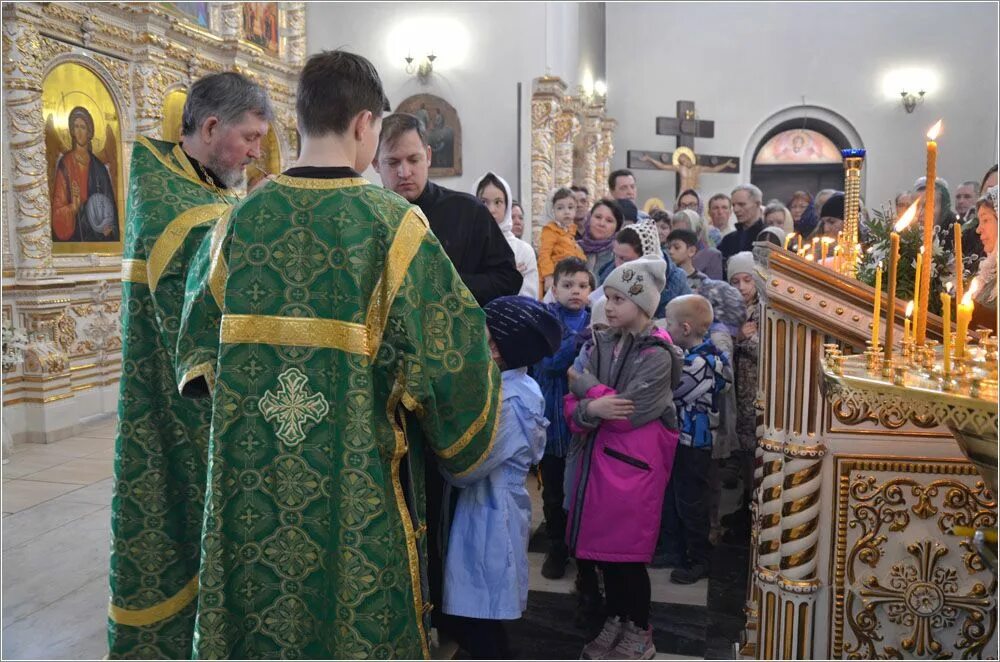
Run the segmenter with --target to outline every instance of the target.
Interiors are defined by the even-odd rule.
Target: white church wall
[[[375,3],[341,4],[309,3],[307,7],[307,46],[309,53],[340,47],[357,52],[370,59],[378,69],[393,107],[412,94],[428,93],[443,97],[457,109],[462,126],[463,175],[438,180],[442,185],[467,192],[485,171],[492,168],[508,180],[517,196],[517,115],[516,84],[522,83],[522,197],[530,196],[530,100],[532,79],[545,73],[546,53],[546,4],[494,3]],[[407,46],[402,40],[433,46],[438,57],[429,84],[422,85],[415,76],[405,72],[403,59]],[[380,179],[371,168],[364,174],[374,182]],[[423,55],[414,49],[413,56]]]
[[[608,114],[617,119],[615,167],[625,166],[627,149],[673,150],[674,138],[655,136],[655,116],[674,116],[677,99],[695,100],[699,117],[715,121],[715,139],[696,139],[696,152],[744,158],[755,130],[772,115],[801,102],[826,108],[849,120],[868,148],[865,199],[875,207],[911,185],[924,171],[924,134],[939,117],[944,119],[944,132],[939,141],[938,173],[954,187],[964,179],[978,179],[997,159],[997,4],[985,3],[891,4],[887,3],[676,4],[607,3]],[[910,115],[904,111],[898,93],[891,99],[883,90],[883,75],[898,67],[923,67],[934,71],[940,83]],[[640,203],[651,196],[674,199],[674,173],[637,171]],[[701,187],[704,193],[726,191],[750,177],[750,163],[743,161],[740,174],[704,174]]]

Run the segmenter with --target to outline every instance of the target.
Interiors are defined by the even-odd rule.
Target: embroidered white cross
[[[281,387],[275,392],[268,390],[259,402],[259,408],[267,421],[277,425],[276,436],[287,445],[296,445],[305,439],[307,427],[311,427],[308,423],[317,423],[329,412],[329,405],[321,393],[310,394],[307,384],[309,379],[296,368],[290,368],[277,377]]]

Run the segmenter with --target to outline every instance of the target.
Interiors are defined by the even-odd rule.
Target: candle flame
[[[949,281],[945,285],[945,289],[948,294],[952,294],[951,293],[954,288],[954,287],[953,283]]]
[[[827,244],[833,243],[837,241],[837,240],[831,237],[822,237],[821,239],[822,243]]]
[[[814,254],[810,253],[811,254],[807,255],[805,259],[808,261],[813,261],[816,259],[815,258]]]
[[[978,291],[980,287],[980,282],[978,278],[971,280],[969,288],[965,294],[962,300],[963,305],[967,306],[972,304],[973,298]]]
[[[919,200],[911,204],[902,217],[901,216],[893,228],[895,232],[900,233],[904,231],[913,221],[916,216],[918,210]]]
[[[942,129],[943,120],[938,120],[938,122],[929,130],[927,134],[927,138],[931,141],[935,141],[939,135]]]
[[[905,315],[907,318],[911,318],[914,311],[915,303],[912,299],[908,304],[906,308]]]

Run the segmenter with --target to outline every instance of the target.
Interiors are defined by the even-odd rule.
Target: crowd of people
[[[561,578],[575,559],[579,627],[589,632],[584,659],[652,659],[649,565],[672,568],[670,581],[688,585],[709,575],[713,546],[724,536],[747,540],[753,455],[757,440],[758,282],[752,249],[756,241],[836,232],[845,207],[841,192],[796,193],[787,204],[766,203],[759,188],[746,184],[703,201],[697,190],[683,190],[672,210],[638,208],[635,178],[627,169],[611,173],[604,198],[576,185],[552,192],[537,251],[524,237],[524,211],[499,173],[487,171],[466,194],[429,181],[431,150],[423,121],[410,114],[383,115],[389,106],[377,71],[363,57],[336,50],[310,56],[300,76],[296,103],[302,146],[298,162],[235,203],[231,190],[258,151],[273,112],[262,88],[236,73],[216,74],[195,82],[187,99],[181,145],[142,140],[135,151],[126,236],[122,400],[112,554],[111,657],[427,657],[430,625],[478,660],[513,656],[503,622],[520,617],[528,601],[529,474],[538,468],[548,546],[541,574]],[[996,167],[984,202],[960,186],[962,203],[996,269]],[[719,516],[721,489],[742,485],[742,504],[728,520]],[[159,241],[175,216],[188,224],[167,254]],[[204,211],[207,221],[191,227],[183,207]],[[382,188],[360,178],[369,163],[379,172]]]

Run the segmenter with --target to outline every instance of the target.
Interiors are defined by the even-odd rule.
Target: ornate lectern
[[[761,659],[841,659],[909,657],[995,658],[997,650],[996,580],[967,537],[953,534],[953,528],[996,528],[998,500],[974,465],[968,462],[933,402],[920,406],[893,397],[872,401],[849,388],[824,387],[822,365],[825,345],[837,342],[844,354],[860,354],[870,338],[874,289],[768,243],[755,246],[762,306],[759,403],[761,437],[756,454],[754,516],[750,581],[747,598],[747,627],[738,646],[740,656]],[[928,332],[940,334],[941,320],[932,316]],[[982,424],[996,428],[995,409]]]

